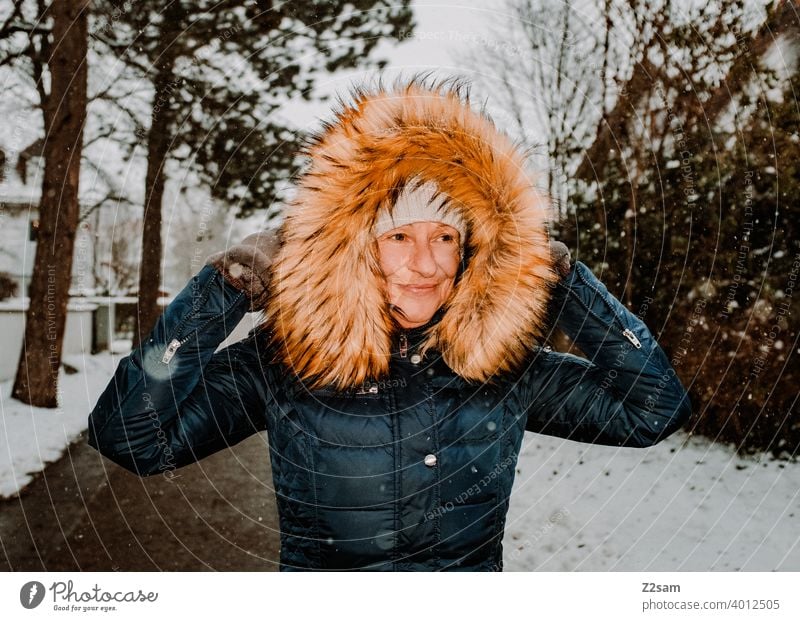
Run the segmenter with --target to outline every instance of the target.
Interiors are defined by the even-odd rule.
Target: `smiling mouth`
[[[403,289],[412,293],[427,293],[433,291],[436,287],[436,285],[401,285],[402,289]]]

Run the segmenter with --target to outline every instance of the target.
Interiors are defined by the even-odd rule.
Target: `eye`
[[[391,233],[387,238],[388,240],[402,241],[406,239],[406,234],[401,232]]]

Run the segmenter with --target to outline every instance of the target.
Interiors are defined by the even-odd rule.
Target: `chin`
[[[416,325],[414,326],[422,325],[428,322],[433,316],[433,314],[421,317],[420,316],[412,318],[407,318],[407,322]]]
[[[396,305],[403,310],[404,316],[397,315],[399,321],[403,324],[412,324],[415,326],[421,325],[428,322],[432,318],[436,311],[436,309],[431,309],[430,311],[423,309],[410,308],[400,303]]]

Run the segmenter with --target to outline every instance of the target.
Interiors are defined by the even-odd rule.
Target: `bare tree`
[[[12,394],[15,398],[40,407],[57,407],[58,378],[71,279],[74,243],[79,217],[78,188],[84,126],[86,111],[88,25],[89,0],[55,0],[48,6],[39,1],[36,20],[28,30],[28,43],[20,53],[26,55],[32,66],[41,100],[45,132],[44,156],[45,164],[35,260],[29,292],[29,304],[22,352]],[[45,24],[53,24],[50,36],[40,33]]]
[[[614,18],[609,8],[611,0],[604,0],[604,6],[596,6],[591,3],[576,4],[553,0],[507,0],[501,21],[493,25],[490,37],[471,52],[472,61],[482,69],[480,80],[500,109],[496,117],[507,119],[507,129],[540,158],[546,171],[546,188],[559,207],[566,203],[569,187],[565,180],[573,173],[576,156],[592,143],[595,132],[594,119],[604,116],[610,83],[614,83],[616,69],[620,64],[626,42],[612,36],[611,31],[617,22],[625,22],[625,15]]]

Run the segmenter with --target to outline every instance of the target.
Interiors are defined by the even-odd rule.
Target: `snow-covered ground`
[[[523,571],[619,570],[630,571],[800,571],[800,464],[777,461],[769,457],[741,458],[728,448],[681,432],[648,449],[618,448],[583,444],[527,433],[520,454],[504,540],[505,569]]]
[[[116,354],[106,352],[92,356],[73,355],[64,357],[64,362],[77,369],[78,373],[66,374],[62,365],[59,376],[60,406],[54,409],[33,407],[11,398],[13,379],[0,383],[0,498],[11,497],[32,480],[32,475],[43,470],[46,464],[56,461],[64,454],[66,448],[88,426],[88,415],[97,399],[113,375],[119,360],[130,352],[130,342],[125,352]]]
[[[581,444],[535,434],[526,434],[519,460],[504,541],[505,570],[513,571],[545,570],[550,571],[585,570],[665,571],[800,570],[800,465],[764,457],[747,459],[736,456],[729,448],[680,433],[649,449],[625,449]],[[59,459],[67,445],[86,427],[88,414],[125,353],[67,357],[66,361],[80,371],[73,375],[61,374],[60,385],[64,396],[57,410],[32,408],[10,398],[11,380],[0,385],[0,497],[12,496],[48,463]]]

